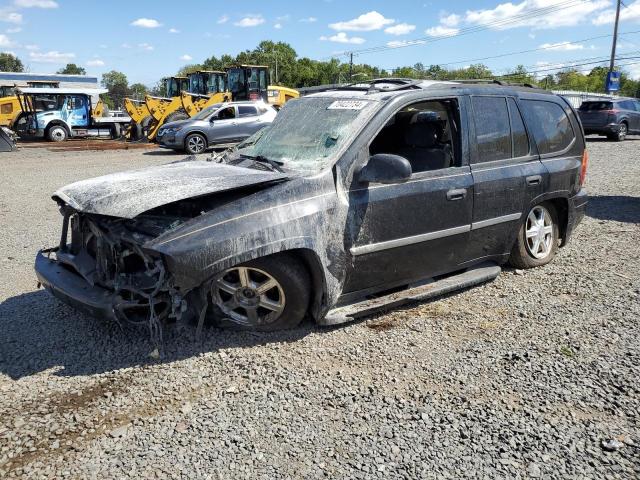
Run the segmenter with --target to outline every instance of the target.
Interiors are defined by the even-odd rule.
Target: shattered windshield
[[[308,97],[289,101],[279,113],[270,127],[252,144],[238,150],[241,155],[256,158],[265,158],[281,165],[286,170],[291,170],[303,173],[312,173],[320,171],[330,165],[366,123],[375,110],[376,102],[371,100]]]

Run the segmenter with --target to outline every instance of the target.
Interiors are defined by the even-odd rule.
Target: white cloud
[[[640,20],[640,1],[636,1],[622,8],[620,12],[620,21],[636,21]],[[609,9],[600,13],[592,22],[595,25],[604,25],[613,23],[615,19],[615,9]]]
[[[217,22],[215,23],[220,24],[224,24],[228,22],[229,20],[229,16],[225,14],[218,18]]]
[[[395,35],[405,35],[410,33],[415,30],[416,27],[417,26],[405,23],[400,23],[395,25],[388,27],[384,30],[385,33]]]
[[[137,46],[141,49],[147,51],[153,51],[154,49],[155,48],[151,45],[145,42],[146,43],[139,43]]]
[[[393,24],[395,20],[386,18],[375,10],[367,13],[363,14],[356,18],[348,21],[329,24],[329,27],[334,30],[341,31],[369,31],[378,30],[388,25]]]
[[[58,3],[53,0],[14,0],[14,6],[21,8],[36,8],[51,9],[58,8]]]
[[[345,32],[340,32],[330,37],[322,36],[321,35],[320,40],[325,41],[329,41],[338,43],[353,44],[361,44],[365,43],[365,39],[360,37],[348,37]]]
[[[457,14],[451,14],[449,15],[443,16],[440,18],[440,22],[443,26],[450,27],[455,27],[459,24],[461,20],[461,16]]]
[[[190,61],[193,60],[193,57],[187,54],[180,56],[180,60],[186,61]]]
[[[33,51],[29,53],[29,59],[34,62],[39,63],[51,63],[62,64],[71,62],[75,57],[75,53],[63,53],[56,51],[50,51],[45,53],[41,53]]]
[[[299,21],[303,23],[315,23],[317,20],[317,18],[312,16],[311,17],[301,18]]]
[[[584,45],[575,43],[571,43],[567,41],[568,42],[549,43],[545,43],[539,46],[539,48],[544,49],[562,51],[584,50]]]
[[[32,44],[28,44],[30,45],[26,45],[25,48],[26,49],[30,51],[34,51],[39,50],[40,47],[38,45]]]
[[[105,66],[105,62],[99,59],[94,59],[86,62],[86,65],[92,67],[100,67]]]
[[[15,28],[11,28],[7,29],[6,33],[11,34],[18,33],[22,31],[22,28],[20,27],[13,27]]]
[[[389,41],[386,45],[391,48],[399,48],[414,45],[418,45],[426,43],[424,40],[396,40],[394,41]]]
[[[610,6],[610,0],[585,0],[575,4],[567,5],[566,0],[525,0],[515,4],[510,2],[499,4],[494,9],[468,10],[465,15],[465,22],[472,25],[485,25],[494,30],[499,30],[522,27],[533,27],[539,29],[548,29],[561,27],[574,26],[584,22],[592,18],[594,13]],[[534,11],[542,8],[553,7],[555,4],[562,8],[550,10],[543,15],[534,15]],[[517,20],[508,21],[517,15]]]
[[[459,29],[438,25],[439,26],[429,28],[425,30],[426,34],[433,37],[443,37],[455,35],[459,32]]]
[[[282,24],[280,23],[276,23],[275,25],[274,23],[274,28],[277,29],[282,29]]]
[[[6,9],[0,9],[0,21],[8,23],[18,24],[22,23],[23,19],[22,14]]]
[[[162,24],[158,20],[146,18],[140,18],[130,23],[132,24],[129,25],[144,28],[157,28],[162,26]]]
[[[133,47],[131,45],[127,43],[123,43],[122,45],[121,43],[121,48],[125,49],[129,49]]]
[[[180,33],[180,30],[179,30],[175,28],[170,28],[168,31],[169,33],[176,34]]]
[[[235,26],[242,27],[255,27],[265,23],[265,19],[260,15],[249,15],[234,23]]]
[[[12,43],[8,36],[3,34],[0,34],[0,47],[8,47],[12,45]]]

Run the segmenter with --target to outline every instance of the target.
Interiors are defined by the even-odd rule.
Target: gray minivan
[[[157,140],[160,146],[193,154],[203,153],[208,147],[218,144],[234,144],[242,141],[273,121],[277,113],[273,107],[263,102],[245,102],[232,102],[216,104],[206,108],[190,119],[170,122],[160,128],[157,135]]]

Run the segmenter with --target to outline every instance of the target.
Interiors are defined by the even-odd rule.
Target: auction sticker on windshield
[[[370,102],[362,100],[339,100],[335,101],[328,106],[327,109],[354,110],[361,110]]]

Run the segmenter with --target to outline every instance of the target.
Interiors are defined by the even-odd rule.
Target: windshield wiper
[[[240,153],[241,157],[249,159],[260,163],[269,165],[273,170],[282,173],[284,172],[281,166],[284,163],[273,160],[261,155],[253,156]]]

